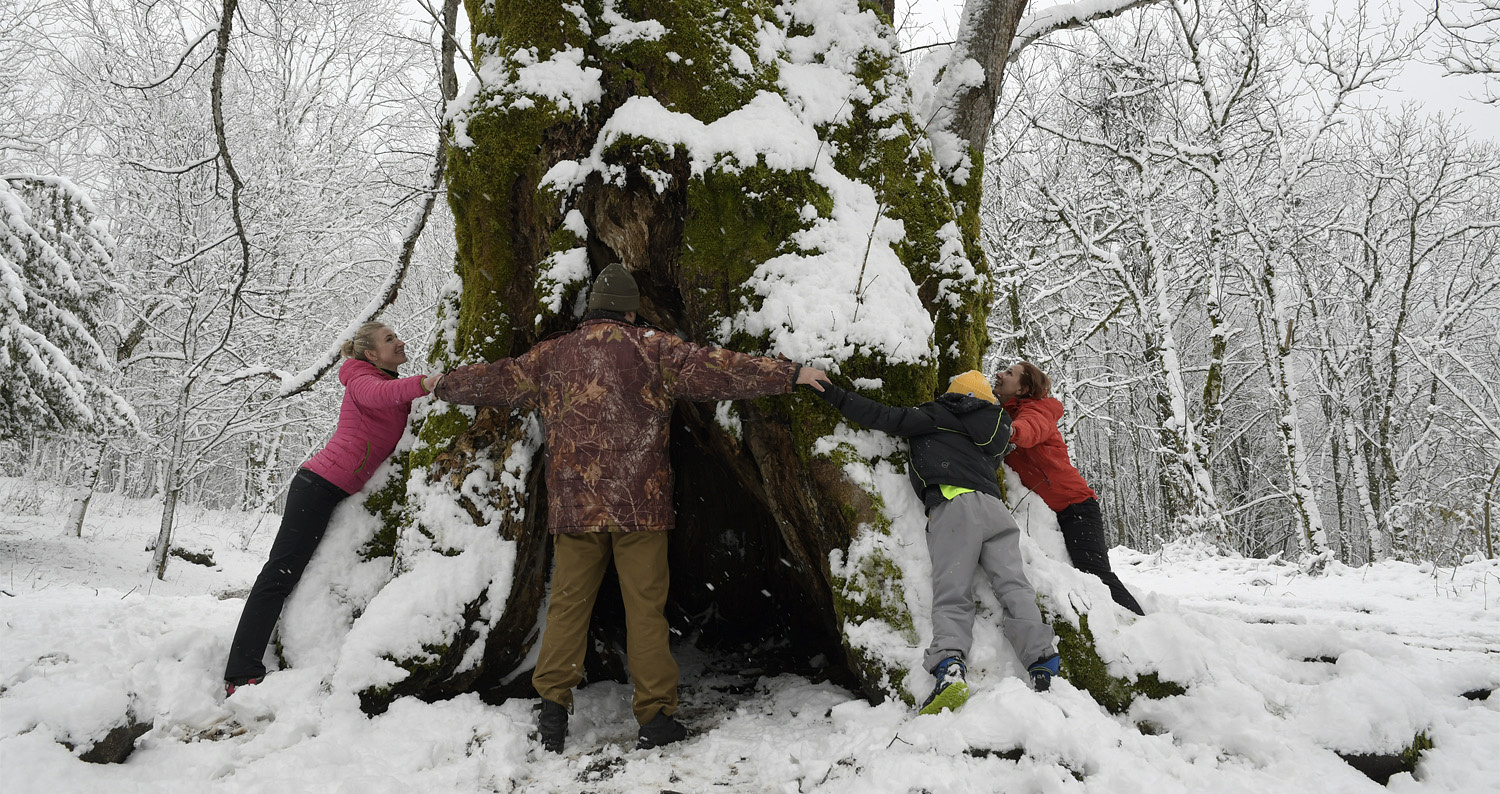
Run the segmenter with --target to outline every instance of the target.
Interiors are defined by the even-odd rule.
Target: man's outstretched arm
[[[652,340],[659,348],[658,366],[669,391],[674,398],[697,401],[741,399],[789,393],[799,384],[811,385],[827,377],[821,370],[804,366],[791,360],[744,354],[718,347],[698,345],[681,340],[669,334],[660,334]]]
[[[528,371],[528,360],[524,356],[517,358],[504,358],[488,364],[471,365],[457,368],[446,373],[440,378],[433,392],[437,399],[457,404],[529,407],[537,399],[539,392],[537,381]]]

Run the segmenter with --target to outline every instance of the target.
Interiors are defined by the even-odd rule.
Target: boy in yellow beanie
[[[947,392],[933,401],[911,408],[894,408],[825,382],[819,395],[856,424],[909,438],[910,444],[909,479],[928,511],[927,541],[932,563],[933,603],[933,637],[924,662],[937,682],[921,709],[923,715],[960,707],[968,697],[965,660],[971,648],[975,608],[972,587],[975,572],[984,570],[1004,610],[1002,631],[1027,670],[1035,690],[1046,690],[1059,668],[1054,633],[1043,620],[1033,590],[1024,574],[1019,546],[1020,529],[1001,499],[997,477],[1010,437],[1010,416],[999,406],[988,379],[976,370],[953,377]]]

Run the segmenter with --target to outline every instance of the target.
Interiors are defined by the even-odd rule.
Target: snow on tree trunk
[[[1262,308],[1257,314],[1264,365],[1269,381],[1269,393],[1287,478],[1287,488],[1293,508],[1294,529],[1305,567],[1311,572],[1319,571],[1332,558],[1309,469],[1297,404],[1298,394],[1291,373],[1295,330],[1292,319],[1292,299],[1285,294],[1284,276],[1275,263],[1277,256],[1273,250],[1264,250],[1256,298]]]
[[[170,546],[177,503],[183,483],[182,473],[184,440],[187,432],[189,396],[189,386],[185,384],[178,396],[176,414],[169,446],[169,455],[163,466],[161,492],[163,501],[162,516],[151,565],[157,578],[163,580],[170,556]]]
[[[1116,282],[1141,322],[1147,355],[1154,366],[1158,388],[1154,392],[1160,426],[1159,436],[1164,464],[1160,479],[1165,505],[1165,518],[1178,536],[1205,534],[1216,539],[1227,537],[1228,531],[1208,467],[1208,450],[1188,411],[1186,379],[1179,349],[1172,285],[1182,278],[1170,260],[1170,247],[1162,238],[1150,197],[1157,191],[1158,177],[1151,173],[1146,158],[1100,139],[1086,138],[1087,144],[1110,150],[1129,167],[1120,171],[1127,174],[1115,187],[1121,194],[1121,203],[1138,225],[1142,244],[1122,252],[1119,245],[1098,243],[1087,218],[1074,217],[1068,199],[1043,183],[1037,186],[1085,253],[1091,266],[1098,268],[1105,281]]]
[[[1488,559],[1495,559],[1493,538],[1492,519],[1496,502],[1496,487],[1500,480],[1500,466],[1498,464],[1487,485],[1483,510],[1483,516],[1482,533],[1485,545],[1485,552]]]
[[[647,320],[695,341],[829,365],[892,404],[916,404],[935,392],[939,374],[977,366],[985,343],[982,315],[985,283],[910,106],[889,28],[872,10],[841,2],[712,6],[662,2],[607,5],[592,15],[575,6],[469,9],[481,68],[455,113],[449,188],[458,228],[460,288],[447,308],[438,357],[449,365],[518,354],[549,334],[572,328],[592,273],[609,261],[621,261],[637,275]],[[839,431],[836,414],[808,394],[716,406],[682,405],[675,419],[680,523],[674,538],[673,581],[703,583],[674,600],[689,614],[710,603],[744,621],[762,613],[746,631],[778,629],[815,651],[842,657],[872,696],[898,692],[920,655],[895,532],[920,532],[919,508],[885,505],[883,494],[905,492],[896,445]],[[534,419],[500,410],[448,408],[427,417],[404,501],[413,522],[394,544],[400,572],[360,620],[373,622],[385,593],[448,568],[477,573],[446,604],[434,632],[386,652],[395,665],[357,682],[370,708],[394,694],[494,688],[523,663],[537,633],[548,550],[540,475],[540,430]],[[938,322],[953,329],[933,343]]]
[[[1350,485],[1355,493],[1359,516],[1366,530],[1370,562],[1388,559],[1391,554],[1389,538],[1382,530],[1372,498],[1366,457],[1361,451],[1355,419],[1358,407],[1350,404],[1351,396],[1347,374],[1351,367],[1349,362],[1340,361],[1340,348],[1336,343],[1327,310],[1320,308],[1321,301],[1313,280],[1304,267],[1297,263],[1300,284],[1307,295],[1306,305],[1317,333],[1319,366],[1327,383],[1327,418],[1330,434],[1334,437],[1335,449],[1342,449],[1349,461]],[[1336,455],[1334,477],[1340,478]],[[1340,491],[1339,502],[1344,501]]]
[[[978,158],[939,161],[912,100],[892,31],[874,3],[822,0],[783,3],[611,2],[589,6],[503,1],[469,8],[479,75],[453,105],[449,192],[457,229],[456,279],[445,305],[434,359],[448,366],[519,354],[549,335],[575,327],[593,273],[612,261],[626,265],[641,286],[643,319],[692,341],[824,366],[841,381],[891,405],[928,401],[951,374],[979,366],[986,344],[987,268],[977,246],[977,202],[954,198],[957,190],[978,192]],[[905,479],[905,446],[890,437],[852,427],[805,389],[800,394],[721,404],[679,404],[672,422],[678,522],[672,538],[670,616],[683,633],[709,643],[783,644],[873,698],[912,698],[930,683],[921,667],[923,632],[928,630],[924,511]],[[469,690],[495,698],[527,692],[528,659],[539,636],[549,567],[540,426],[535,417],[500,409],[436,405],[422,416],[420,433],[396,477],[366,503],[385,523],[364,548],[390,558],[395,575],[352,622],[333,676],[334,688],[358,693],[366,711],[381,711],[396,696],[438,697]],[[619,674],[621,649],[604,617],[619,609],[606,582],[596,612],[587,680]]]
[[[1228,534],[1209,471],[1207,446],[1198,433],[1188,409],[1184,367],[1178,351],[1175,314],[1172,307],[1173,297],[1168,281],[1173,276],[1164,255],[1165,248],[1157,238],[1155,215],[1148,206],[1142,209],[1140,219],[1146,242],[1147,255],[1152,259],[1149,308],[1142,306],[1143,312],[1149,313],[1148,339],[1152,340],[1165,389],[1157,394],[1165,404],[1163,412],[1163,438],[1167,445],[1170,463],[1167,468],[1168,485],[1181,509],[1177,514],[1187,535],[1203,534],[1222,541]]]
[[[166,477],[166,490],[164,495],[161,520],[152,558],[151,569],[157,579],[164,580],[167,566],[170,556],[170,546],[175,516],[175,509],[180,491],[180,486],[176,480],[174,473],[169,470]]]
[[[75,493],[65,524],[65,534],[82,538],[82,530],[90,501],[97,486],[107,448],[102,442],[85,442],[85,447],[80,456],[80,463],[83,467],[80,484]]]

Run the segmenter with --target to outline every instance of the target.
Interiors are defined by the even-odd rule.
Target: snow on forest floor
[[[1112,557],[1125,582],[1141,596],[1163,644],[1210,637],[1216,647],[1171,648],[1198,659],[1207,672],[1180,697],[1138,701],[1123,715],[1111,715],[1066,680],[1039,694],[1014,677],[975,681],[975,696],[959,713],[920,717],[900,702],[871,705],[839,687],[791,675],[757,678],[723,658],[677,648],[684,675],[680,717],[695,733],[685,744],[637,752],[627,686],[605,682],[580,689],[565,756],[546,756],[529,738],[535,701],[515,700],[493,707],[470,695],[432,704],[403,698],[377,718],[363,716],[352,696],[331,696],[317,672],[293,668],[225,700],[218,679],[244,594],[276,530],[274,517],[183,509],[177,531],[184,546],[213,552],[216,568],[173,560],[165,582],[146,574],[160,507],[109,496],[97,496],[82,538],[63,537],[61,498],[19,480],[0,480],[0,788],[7,792],[599,792],[1244,792],[1368,792],[1382,789],[1334,753],[1395,753],[1421,730],[1433,741],[1413,773],[1397,773],[1386,786],[1392,791],[1500,792],[1500,697],[1476,697],[1500,683],[1500,564],[1482,560],[1451,568],[1390,563],[1308,577],[1273,561],[1221,557],[1187,544],[1149,555],[1116,548]],[[124,764],[87,764],[61,742],[87,746],[134,710],[153,725]]]

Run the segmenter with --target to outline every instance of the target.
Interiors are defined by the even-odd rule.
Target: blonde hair
[[[362,360],[368,360],[365,354],[376,346],[376,335],[379,330],[387,327],[385,323],[374,321],[370,321],[362,324],[351,339],[344,342],[340,351],[344,358],[358,358]]]

